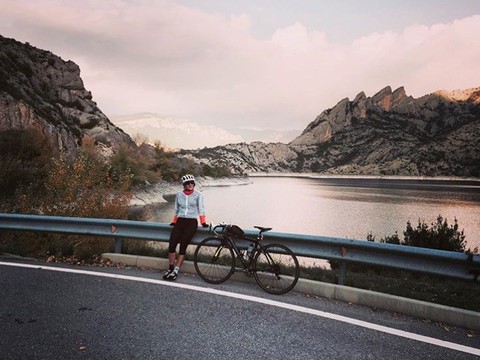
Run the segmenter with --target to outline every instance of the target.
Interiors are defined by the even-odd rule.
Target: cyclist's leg
[[[171,271],[175,265],[176,253],[176,251],[177,246],[180,242],[180,240],[182,236],[183,230],[183,224],[180,218],[174,226],[170,234],[168,252],[169,266]]]
[[[192,239],[195,234],[198,227],[198,221],[195,219],[186,219],[182,234],[180,238],[180,245],[179,254],[176,263],[176,268],[180,268],[184,262],[186,250]]]

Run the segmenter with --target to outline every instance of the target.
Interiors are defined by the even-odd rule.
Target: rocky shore
[[[130,206],[135,207],[156,204],[167,202],[166,198],[172,197],[174,195],[181,189],[181,184],[173,182],[161,181],[161,182],[154,184],[148,186],[136,191],[130,203]],[[216,178],[207,177],[197,177],[196,185],[199,190],[201,190],[206,187],[219,186],[226,186],[247,185],[252,183],[252,180],[247,177]]]

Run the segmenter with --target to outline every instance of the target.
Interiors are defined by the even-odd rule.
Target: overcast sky
[[[417,97],[442,89],[453,90],[480,86],[480,0],[329,1],[315,0],[84,0],[0,0],[0,34],[52,52],[79,65],[86,89],[91,91],[100,109],[108,116],[147,112],[157,113],[163,116],[184,119],[203,125],[216,125],[233,132],[238,128],[279,129],[304,129],[321,112],[347,97],[351,100],[362,90],[370,97],[389,84],[394,89],[404,85],[408,95]]]

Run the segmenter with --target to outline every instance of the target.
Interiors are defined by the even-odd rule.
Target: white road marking
[[[278,301],[260,298],[258,297],[208,288],[155,279],[144,278],[132,276],[83,270],[37,265],[16,263],[4,262],[0,262],[0,265],[25,268],[89,275],[147,283],[180,288],[212,294],[264,304],[334,320],[389,334],[438,346],[471,354],[480,356],[480,349],[474,348],[442,340],[380,325],[335,314],[296,305],[284,303]]]

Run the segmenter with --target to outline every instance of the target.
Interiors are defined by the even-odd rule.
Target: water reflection
[[[442,215],[451,225],[456,217],[461,229],[465,229],[466,239],[469,247],[480,246],[480,193],[475,188],[456,186],[432,186],[429,191],[425,186],[395,189],[392,184],[386,187],[351,187],[344,184],[326,183],[320,179],[290,178],[269,178],[253,178],[253,184],[244,186],[209,187],[204,190],[208,221],[234,223],[251,230],[254,225],[271,226],[275,231],[359,239],[365,239],[370,232],[377,239],[398,233],[401,238],[408,220],[415,226],[421,219],[429,224],[435,221],[438,215]],[[173,204],[169,203],[149,208],[149,221],[170,222],[173,215]]]

